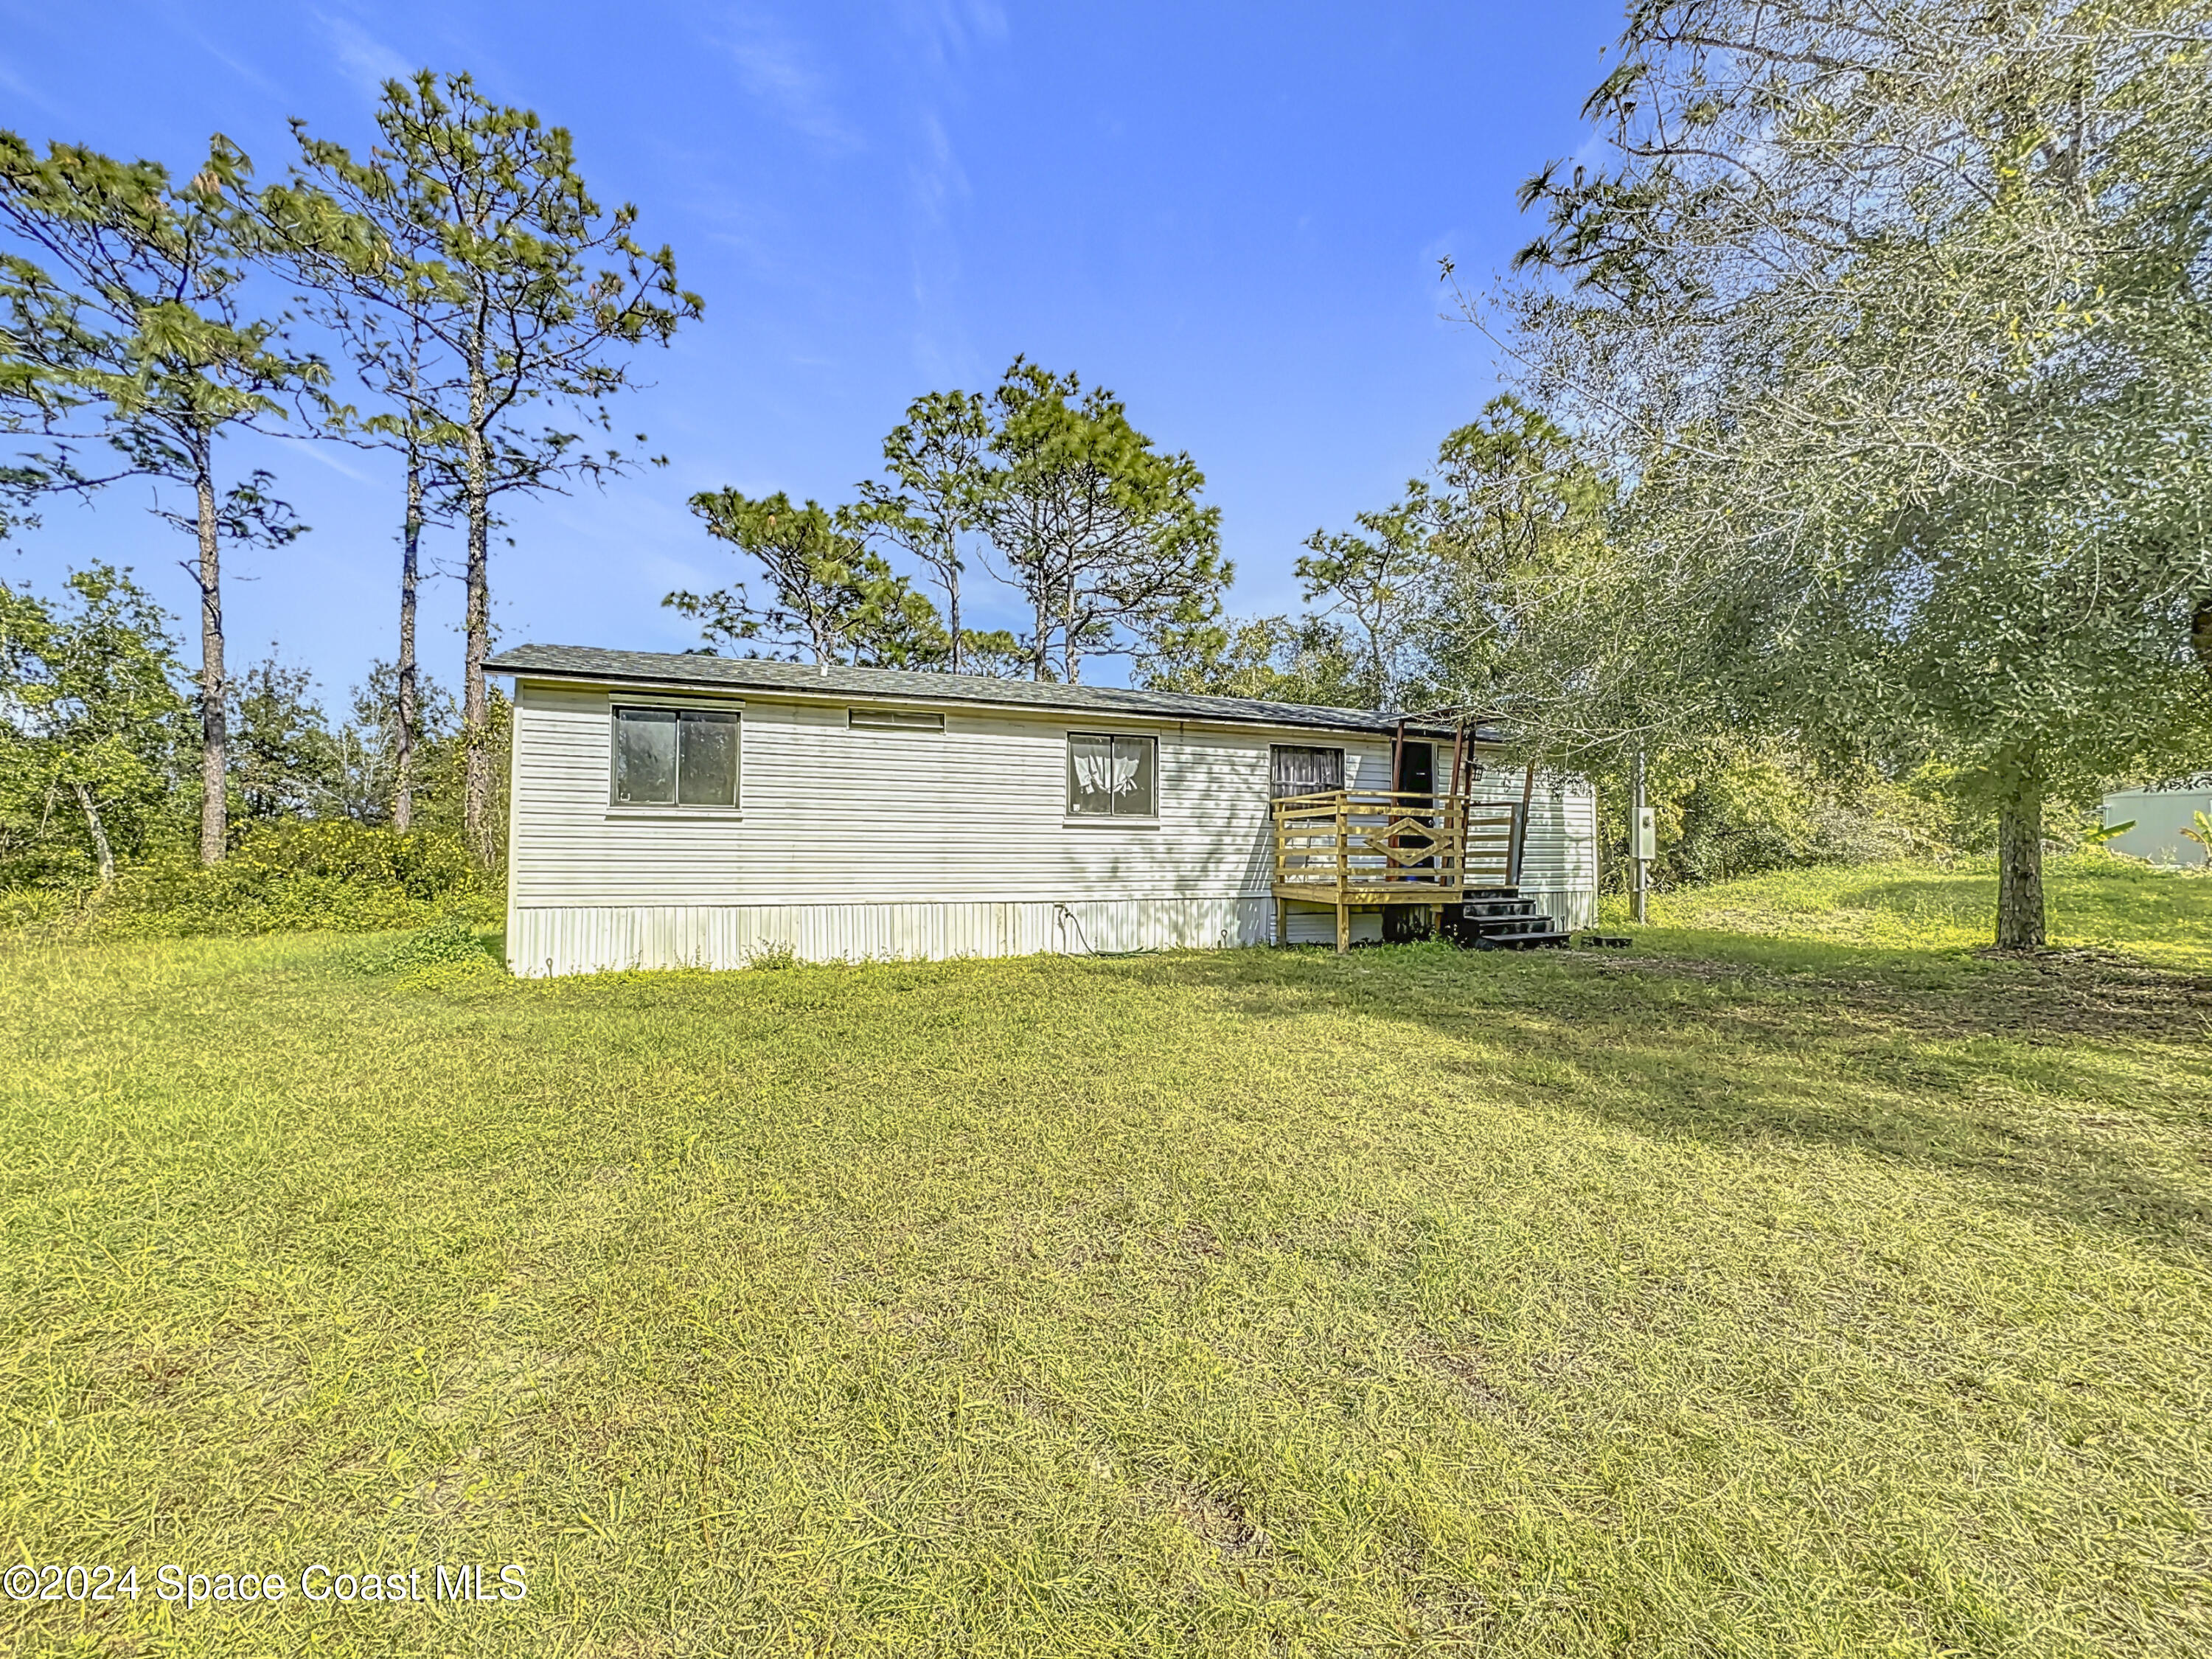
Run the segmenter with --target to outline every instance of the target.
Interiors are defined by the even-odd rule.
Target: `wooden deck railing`
[[[1480,802],[1410,792],[1330,791],[1279,799],[1273,803],[1273,890],[1276,899],[1335,906],[1340,949],[1348,939],[1348,910],[1353,907],[1454,902],[1469,889],[1516,885],[1522,836],[1518,802]]]

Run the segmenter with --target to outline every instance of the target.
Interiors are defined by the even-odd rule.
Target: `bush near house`
[[[275,822],[250,828],[224,862],[204,868],[187,851],[164,851],[126,868],[106,891],[19,890],[0,910],[0,922],[34,922],[99,937],[245,935],[288,932],[374,932],[425,927],[449,915],[493,922],[504,912],[500,876],[477,869],[458,835],[440,830],[403,832],[335,819]]]

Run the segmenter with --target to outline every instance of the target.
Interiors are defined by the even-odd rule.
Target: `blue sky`
[[[495,617],[502,639],[679,650],[696,639],[659,596],[726,580],[737,566],[684,508],[690,492],[726,484],[841,500],[877,463],[882,434],[925,389],[989,386],[1016,352],[1119,391],[1139,427],[1203,468],[1238,575],[1231,605],[1243,613],[1295,606],[1291,562],[1306,532],[1383,503],[1496,389],[1492,348],[1447,310],[1436,261],[1448,254],[1478,289],[1532,232],[1510,198],[1528,172],[1589,142],[1577,112],[1619,27],[1620,4],[993,4],[976,0],[838,0],[722,7],[652,4],[33,4],[0,1],[0,121],[36,141],[61,137],[187,167],[221,130],[273,179],[290,159],[288,116],[362,148],[379,80],[422,66],[471,70],[488,93],[572,129],[584,173],[602,200],[636,202],[646,240],[673,244],[684,282],[706,297],[707,319],[639,364],[650,386],[617,414],[672,464],[579,496],[521,507],[494,562]],[[271,641],[315,669],[331,702],[393,644],[398,482],[384,459],[319,444],[239,447],[234,461],[270,465],[313,531],[287,550],[236,553],[228,608],[234,662],[259,657]],[[70,564],[100,556],[134,566],[182,621],[192,593],[173,562],[188,550],[131,490],[49,514],[0,569],[46,587]],[[459,680],[459,582],[445,580],[425,596],[425,665],[449,685]]]

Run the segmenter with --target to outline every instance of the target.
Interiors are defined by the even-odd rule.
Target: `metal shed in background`
[[[2102,822],[2106,826],[2132,822],[2133,827],[2106,843],[2114,850],[2167,866],[2197,866],[2208,863],[2207,849],[2181,833],[2193,827],[2196,813],[2212,815],[2212,772],[2108,794],[2103,800]]]

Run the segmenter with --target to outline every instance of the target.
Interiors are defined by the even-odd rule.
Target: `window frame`
[[[945,717],[942,709],[914,709],[876,706],[857,705],[848,708],[848,731],[878,732],[897,732],[940,735],[945,731]]]
[[[1346,787],[1347,763],[1346,746],[1341,744],[1304,744],[1271,742],[1269,747],[1269,798],[1271,801],[1292,798],[1276,792],[1275,756],[1280,750],[1297,750],[1318,753],[1334,753],[1336,757],[1336,782],[1333,788],[1340,792]]]
[[[672,699],[623,697],[611,700],[609,717],[609,760],[607,811],[611,816],[678,814],[696,817],[734,818],[742,815],[744,758],[747,745],[744,734],[743,705],[733,702],[708,702]],[[623,717],[629,713],[667,714],[676,716],[678,744],[672,778],[672,798],[667,802],[625,800],[619,794]],[[686,803],[682,800],[683,715],[714,715],[727,720],[735,728],[735,752],[732,779],[732,799],[727,803]]]
[[[1160,738],[1157,732],[1091,730],[1068,728],[1064,732],[1063,756],[1064,824],[1070,826],[1113,825],[1131,826],[1156,826],[1160,823],[1159,811],[1162,786]],[[1112,743],[1143,743],[1151,744],[1152,804],[1150,811],[1143,813],[1111,811],[1103,813],[1081,811],[1076,806],[1074,742],[1079,738],[1103,739]]]

